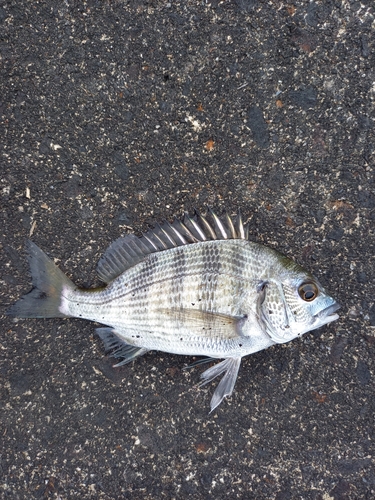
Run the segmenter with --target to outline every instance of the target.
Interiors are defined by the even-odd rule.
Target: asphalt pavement
[[[0,3],[0,249],[1,293],[0,370],[0,497],[6,499],[207,499],[330,500],[375,498],[374,391],[375,362],[374,239],[375,205],[374,154],[375,144],[375,11],[373,1],[260,1],[254,0],[170,1],[150,0],[24,1]],[[209,415],[213,384],[197,388],[202,367],[184,370],[195,358],[153,352],[124,367],[114,368],[90,322],[75,319],[17,320],[5,316],[5,310],[32,286],[24,250],[27,237],[43,248],[79,287],[99,286],[95,265],[109,244],[121,234],[143,231],[156,222],[209,206],[219,213],[241,211],[250,224],[251,238],[281,251],[312,271],[342,306],[339,320],[292,342],[263,351],[243,359],[234,394]]]

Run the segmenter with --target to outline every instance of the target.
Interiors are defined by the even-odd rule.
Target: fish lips
[[[336,320],[339,318],[339,315],[334,313],[342,306],[336,302],[321,311],[314,317],[317,319],[323,323],[321,324],[325,324]]]

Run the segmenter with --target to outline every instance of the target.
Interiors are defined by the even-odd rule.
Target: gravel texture
[[[375,141],[375,13],[373,1],[259,1],[255,0],[167,1],[156,0],[4,1],[0,5],[1,279],[1,313],[31,286],[23,246],[28,236],[46,251],[79,286],[98,286],[95,265],[107,245],[122,233],[145,230],[151,223],[209,205],[219,212],[240,209],[250,222],[252,238],[282,251],[313,271],[342,305],[340,320],[299,340],[252,355],[243,361],[234,395],[208,415],[212,386],[196,387],[202,367],[183,370],[193,359],[155,352],[117,370],[105,355],[92,323],[76,320],[13,320],[2,314],[0,336],[0,497],[6,499],[173,499],[186,498],[304,500],[371,499],[375,498],[374,445],[375,305],[374,301]]]

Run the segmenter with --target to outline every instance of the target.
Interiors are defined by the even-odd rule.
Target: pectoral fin
[[[201,386],[205,385],[210,382],[223,373],[224,375],[217,387],[210,402],[211,412],[219,405],[226,396],[230,396],[233,391],[241,362],[241,358],[228,358],[211,367],[201,374],[202,381]]]
[[[241,328],[242,324],[247,318],[247,316],[232,316],[224,314],[204,311],[197,309],[175,309],[163,309],[159,311],[171,321],[175,323],[176,328],[183,326],[188,329],[193,334],[204,337],[224,339],[233,339],[241,336]]]

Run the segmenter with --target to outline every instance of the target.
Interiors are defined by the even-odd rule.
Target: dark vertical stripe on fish
[[[218,276],[221,268],[220,257],[220,252],[219,245],[211,242],[202,246],[202,263],[203,261],[202,276],[200,286],[201,293],[202,295],[203,309],[210,311],[214,311],[215,305],[214,303],[215,299],[215,292],[217,288]]]
[[[174,305],[172,307],[178,308],[182,307],[182,303],[184,290],[184,283],[186,275],[186,261],[184,248],[177,247],[174,251],[173,262],[172,264],[173,274],[171,278],[170,294],[169,303]]]
[[[230,269],[230,273],[232,277],[232,284],[233,296],[238,297],[237,301],[233,303],[231,313],[235,315],[241,314],[242,306],[241,302],[245,299],[245,292],[244,287],[245,283],[243,279],[241,279],[243,275],[242,272],[245,266],[245,251],[244,247],[238,246],[235,250],[230,252],[230,257],[229,261]]]
[[[155,274],[157,267],[159,259],[159,253],[155,253],[149,255],[145,261],[144,267],[138,278],[137,282],[137,286],[138,292],[136,298],[140,309],[139,313],[147,315],[147,313],[149,306],[149,294],[151,290],[151,286],[154,281]]]

